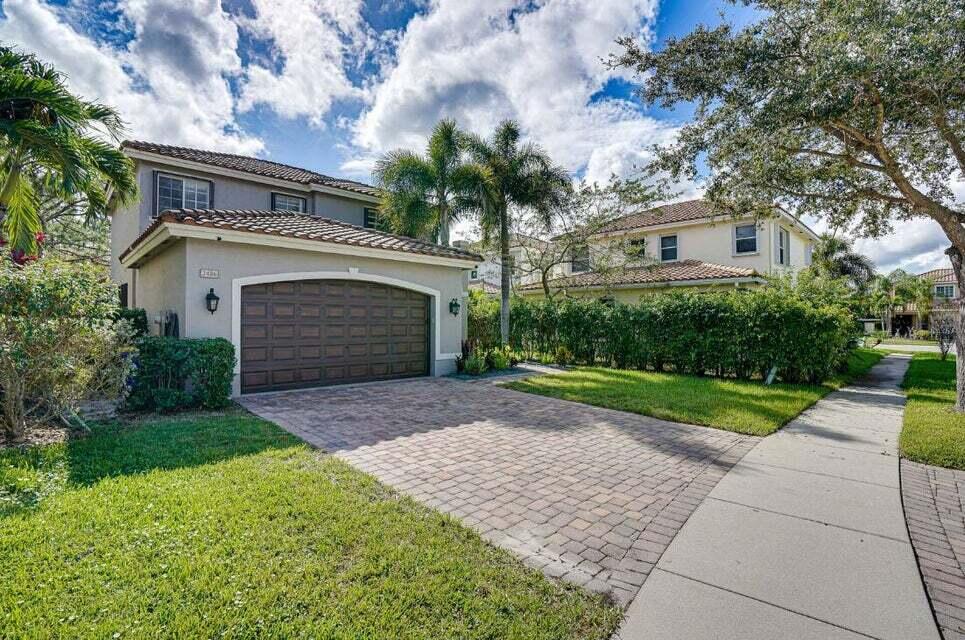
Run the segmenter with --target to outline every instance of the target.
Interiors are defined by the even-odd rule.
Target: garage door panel
[[[243,393],[424,375],[428,374],[428,299],[425,295],[376,283],[352,281],[297,281],[251,286],[242,288],[241,377]]]

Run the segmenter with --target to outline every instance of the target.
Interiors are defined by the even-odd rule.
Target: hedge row
[[[130,394],[127,399],[128,407],[135,410],[155,410],[164,412],[197,407],[208,409],[223,408],[229,401],[235,361],[234,346],[224,338],[202,339],[181,339],[169,337],[143,337],[137,341],[137,354]]]
[[[511,309],[511,345],[531,357],[549,357],[562,364],[576,363],[743,378],[766,375],[774,367],[778,377],[787,382],[822,381],[842,367],[854,337],[854,320],[847,310],[834,306],[819,306],[775,290],[761,289],[720,293],[679,293],[648,296],[635,305],[607,303],[591,299],[535,300],[514,299]],[[498,309],[490,306],[470,309],[470,338],[483,348],[498,337]]]

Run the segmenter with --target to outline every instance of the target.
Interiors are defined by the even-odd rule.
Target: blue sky
[[[427,132],[440,117],[454,117],[464,127],[485,134],[501,119],[511,117],[575,176],[603,182],[613,174],[628,175],[648,160],[648,146],[670,142],[692,113],[686,105],[669,111],[640,104],[632,93],[634,78],[629,73],[607,69],[601,60],[616,50],[615,38],[632,33],[658,49],[668,37],[684,35],[698,24],[716,25],[723,19],[741,26],[754,18],[753,10],[718,0],[472,0],[86,0],[2,0],[0,41],[30,50],[63,70],[77,93],[117,106],[129,124],[129,137],[260,156],[329,173],[367,180],[373,161],[390,148],[423,146]],[[901,243],[863,241],[862,246],[885,270],[900,265],[915,271],[941,265],[942,233],[924,223],[905,226]],[[700,184],[680,184],[681,197],[700,195]]]

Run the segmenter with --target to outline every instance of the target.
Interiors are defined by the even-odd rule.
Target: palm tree
[[[914,304],[918,321],[919,328],[922,328],[924,322],[930,314],[934,301],[934,280],[929,278],[911,277],[904,285],[905,293],[909,301]]]
[[[821,235],[812,255],[812,264],[818,272],[833,278],[842,278],[848,280],[858,291],[864,290],[874,277],[874,265],[868,257],[855,251],[851,240],[826,233]]]
[[[121,205],[136,198],[137,190],[133,164],[113,143],[104,140],[104,136],[118,141],[123,131],[123,125],[116,111],[108,106],[83,100],[68,91],[64,76],[35,57],[0,46],[0,205],[3,209],[2,227],[12,247],[14,258],[20,261],[36,253],[42,225],[39,213],[38,181],[43,181],[45,188],[68,201],[81,194],[92,217],[104,211],[113,197]]]
[[[500,331],[502,344],[508,344],[509,334],[511,265],[510,248],[511,207],[531,209],[549,227],[552,212],[563,204],[571,188],[570,178],[565,169],[554,164],[546,153],[534,143],[520,143],[521,131],[517,122],[506,120],[499,125],[490,139],[486,140],[474,135],[465,136],[467,148],[476,161],[488,170],[488,182],[478,185],[476,209],[486,241],[498,233],[501,256],[501,292]]]
[[[462,217],[471,206],[473,200],[472,196],[487,177],[483,168],[473,162],[465,162],[461,143],[462,137],[452,119],[443,119],[436,125],[429,139],[425,155],[421,156],[408,150],[394,150],[375,163],[374,176],[382,192],[381,213],[387,227],[393,232],[408,236],[435,240],[444,245],[449,245],[449,233],[451,225]]]

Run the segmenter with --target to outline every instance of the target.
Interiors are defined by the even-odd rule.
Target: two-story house
[[[121,147],[135,163],[141,198],[137,204],[111,212],[111,275],[119,286],[122,304],[145,309],[154,333],[192,337],[223,337],[234,343],[237,359],[234,394],[423,375],[441,375],[452,371],[466,330],[464,310],[469,273],[482,258],[470,252],[377,231],[377,191],[368,185],[256,158],[128,140]]]
[[[938,314],[954,312],[955,308],[953,301],[959,297],[961,293],[958,288],[952,268],[938,268],[919,274],[915,277],[930,281],[932,285],[933,298],[931,308],[925,313],[918,313],[916,303],[911,302],[898,306],[893,309],[890,321],[890,332],[900,336],[911,335],[915,330],[929,328],[931,318]]]
[[[679,287],[706,288],[757,286],[763,284],[765,275],[797,272],[811,263],[811,252],[819,237],[795,217],[775,206],[773,217],[761,220],[715,215],[709,202],[702,200],[691,200],[658,207],[616,219],[590,237],[585,247],[578,251],[551,283],[552,289],[574,296],[607,296],[619,301],[636,302],[642,294]],[[594,268],[595,247],[619,240],[631,246],[639,245],[642,259],[604,274]],[[542,285],[537,282],[518,287],[521,295],[543,295]]]

